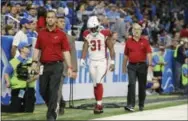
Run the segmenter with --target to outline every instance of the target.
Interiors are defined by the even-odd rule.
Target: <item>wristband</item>
[[[115,64],[115,61],[113,60],[111,60],[110,64]]]
[[[152,67],[154,66],[152,65],[147,65]]]
[[[32,63],[38,63],[38,61],[34,60],[33,59]]]

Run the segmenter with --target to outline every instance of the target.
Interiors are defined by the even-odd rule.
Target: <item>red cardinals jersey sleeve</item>
[[[84,39],[89,35],[90,31],[89,30],[85,30],[83,33],[83,37]]]
[[[111,32],[109,29],[103,29],[105,30],[101,30],[101,33],[106,37],[111,36],[112,33]]]

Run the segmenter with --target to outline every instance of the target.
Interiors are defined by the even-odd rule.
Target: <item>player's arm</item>
[[[82,50],[82,59],[85,59],[86,57],[89,46],[89,45],[87,41],[87,40],[84,39],[84,42]]]
[[[107,41],[106,42],[108,48],[110,53],[111,60],[114,61],[115,57],[115,54],[113,41],[112,37],[108,37]]]
[[[88,42],[86,42],[88,41],[84,39],[84,42],[82,50],[82,54],[80,64],[80,66],[85,67],[86,67],[86,63],[85,60],[89,46]]]
[[[106,44],[109,50],[111,59],[110,66],[109,70],[112,71],[114,71],[115,67],[115,63],[114,58],[115,60],[115,54],[113,40],[111,36],[109,37],[108,38],[106,42]]]

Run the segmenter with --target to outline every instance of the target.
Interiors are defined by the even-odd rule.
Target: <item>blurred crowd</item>
[[[131,35],[131,26],[133,22],[138,22],[142,26],[143,30],[143,35],[147,37],[153,46],[157,45],[159,42],[164,44],[167,47],[173,47],[177,42],[181,32],[184,28],[187,28],[188,18],[188,0],[26,0],[28,1],[20,0],[2,0],[1,5],[2,5],[1,24],[2,30],[1,35],[10,35],[14,36],[16,32],[20,29],[19,22],[20,18],[26,18],[34,22],[29,26],[28,31],[37,31],[37,26],[41,26],[39,21],[41,14],[41,6],[46,10],[54,10],[59,14],[64,15],[65,19],[65,27],[64,31],[72,35],[77,37],[78,41],[83,41],[82,36],[81,36],[84,30],[87,29],[86,23],[89,16],[93,15],[97,15],[101,23],[101,27],[108,28],[117,35],[117,42],[122,43]],[[180,36],[188,36],[183,33],[184,34]],[[30,33],[29,36],[33,36]]]

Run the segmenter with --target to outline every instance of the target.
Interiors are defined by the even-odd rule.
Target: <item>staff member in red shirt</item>
[[[127,102],[127,106],[124,107],[125,109],[126,110],[134,112],[135,100],[135,94],[136,80],[138,77],[139,89],[139,110],[142,111],[144,107],[144,103],[146,95],[145,93],[147,76],[147,67],[149,66],[148,71],[152,71],[152,59],[151,48],[149,44],[148,40],[143,37],[141,37],[142,30],[140,25],[136,23],[133,25],[132,33],[133,31],[133,37],[128,38],[127,42],[126,40],[124,55],[123,68],[123,73],[126,73],[127,68],[126,70],[127,61],[129,61],[129,63],[127,67],[128,69],[128,76],[129,80],[128,89]],[[148,64],[147,66],[146,62],[148,56]]]
[[[47,120],[54,121],[56,120],[58,114],[60,97],[58,95],[59,89],[61,82],[61,78],[63,70],[63,56],[68,66],[68,76],[72,76],[72,69],[71,64],[70,49],[68,41],[65,33],[63,32],[58,28],[56,28],[56,24],[57,20],[56,13],[53,11],[48,11],[46,20],[47,24],[46,29],[44,29],[39,32],[34,52],[33,59],[33,65],[38,63],[39,60],[42,65],[40,67],[40,72],[39,83],[40,93],[46,104],[48,108],[47,115]]]

